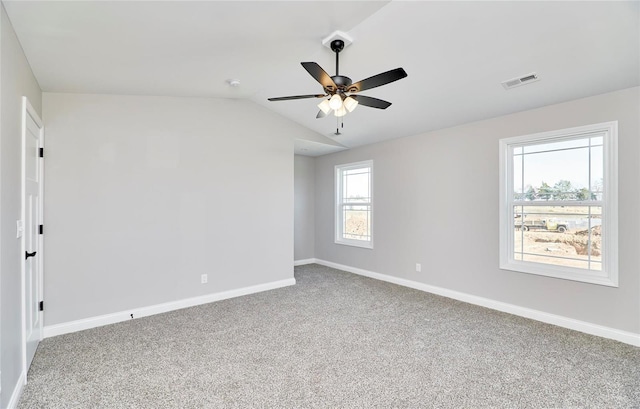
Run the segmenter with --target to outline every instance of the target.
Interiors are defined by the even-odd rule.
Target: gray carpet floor
[[[37,351],[19,408],[484,408],[640,408],[640,348],[576,332],[317,265],[296,267],[297,285],[43,340]]]

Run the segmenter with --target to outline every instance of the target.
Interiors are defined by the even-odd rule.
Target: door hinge
[[[43,233],[43,226],[41,223],[39,226],[39,234],[42,235]]]
[[[39,157],[43,158],[44,156],[44,149],[45,148],[41,147],[39,149]]]
[[[44,303],[45,302],[41,301],[39,303],[39,311],[44,311]]]

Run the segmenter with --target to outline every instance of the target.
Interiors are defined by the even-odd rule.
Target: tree
[[[528,188],[525,193],[524,196],[526,200],[533,201],[536,199],[536,192],[534,188],[530,185],[529,184]]]
[[[577,200],[581,201],[588,200],[590,194],[589,189],[585,188],[580,188],[582,189],[576,189],[575,192],[575,196]]]
[[[552,195],[554,200],[569,200],[575,197],[575,193],[573,188],[571,182],[567,180],[560,180],[553,185],[552,191]]]
[[[537,198],[543,200],[550,200],[553,196],[554,192],[552,188],[545,182],[543,181],[537,192]]]
[[[592,193],[592,199],[595,200],[599,197],[602,198],[603,186],[603,178],[600,178],[594,182],[591,189]]]

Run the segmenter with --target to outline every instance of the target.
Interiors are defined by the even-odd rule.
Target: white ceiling
[[[640,2],[492,2],[254,1],[110,1],[2,1],[43,91],[232,98],[247,98],[332,140],[297,143],[296,152],[309,155],[325,154],[336,150],[429,131],[624,88],[640,85]],[[387,111],[360,107],[345,117],[341,136],[335,136],[336,118],[315,119],[317,99],[268,102],[267,97],[322,93],[322,87],[299,65],[301,61],[316,61],[331,75],[335,74],[335,56],[320,41],[337,29],[348,33],[355,41],[340,54],[340,72],[355,81],[401,66],[409,73],[406,79],[361,93],[394,103]],[[535,71],[541,77],[539,82],[505,91],[500,82]],[[225,81],[232,78],[241,80],[240,87],[232,88]]]

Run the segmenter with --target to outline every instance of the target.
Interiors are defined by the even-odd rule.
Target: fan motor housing
[[[349,87],[352,83],[352,80],[348,77],[340,75],[336,75],[331,77],[334,82],[340,89]]]

